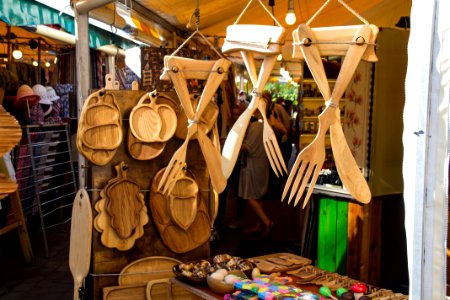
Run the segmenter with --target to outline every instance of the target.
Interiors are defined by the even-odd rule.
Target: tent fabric
[[[32,0],[2,0],[0,3],[0,19],[11,26],[51,25],[58,24],[66,31],[72,34],[75,34],[75,22],[73,17],[63,14],[60,15],[58,11],[49,7]],[[89,44],[91,48],[97,48],[104,45],[114,44],[124,49],[128,49],[137,45],[119,37],[116,35],[90,25],[89,32]]]
[[[405,225],[407,236],[407,242],[409,273],[409,291],[410,299],[445,299],[446,291],[446,254],[448,211],[449,124],[449,103],[450,93],[449,89],[450,33],[450,20],[445,14],[450,10],[448,1],[440,0],[420,0],[413,3],[411,14],[411,30],[408,48],[408,66],[406,80],[406,99],[404,111],[404,131],[403,135],[404,153],[403,163],[405,214]]]
[[[247,0],[221,0],[219,1],[199,1],[200,19],[200,29],[204,34],[220,36],[225,36],[227,26],[233,24],[248,2]],[[410,1],[400,0],[344,0],[348,5],[370,22],[380,27],[394,27],[401,16],[409,16],[411,5]],[[177,0],[140,0],[139,3],[181,29],[185,30],[195,9],[195,1]],[[273,9],[274,14],[278,21],[290,31],[298,26],[301,22],[305,22],[321,7],[325,0],[294,0],[294,10],[298,20],[293,26],[289,26],[284,22],[288,6],[288,0],[276,0]],[[313,27],[348,25],[362,22],[344,8],[338,1],[331,1],[312,23]],[[242,17],[240,23],[267,24],[272,25],[273,21],[265,12],[257,0],[253,0],[248,10]],[[267,6],[268,0],[263,0],[260,2]]]

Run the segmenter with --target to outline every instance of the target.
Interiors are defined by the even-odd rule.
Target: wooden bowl
[[[224,281],[216,279],[208,275],[207,278],[207,283],[210,289],[216,293],[220,294],[224,294],[231,293],[234,291],[234,283],[227,283]],[[227,275],[231,275],[229,274],[235,275],[244,279],[248,277],[241,271],[239,270],[232,270],[234,271],[229,271]]]
[[[207,271],[202,277],[196,276],[187,276],[185,275],[180,267],[183,264],[178,264],[173,266],[172,270],[176,277],[181,280],[187,283],[192,284],[204,284],[206,283]],[[211,266],[212,264],[212,260],[210,259],[204,259],[202,260],[197,260],[188,262],[185,264],[196,264],[200,262],[207,261]]]

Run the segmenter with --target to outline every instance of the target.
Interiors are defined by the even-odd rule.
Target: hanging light
[[[32,59],[32,65],[36,67],[38,66],[38,62],[36,60]]]
[[[58,60],[58,58],[56,55],[54,59],[54,62],[55,66]]]
[[[287,13],[285,19],[286,24],[289,25],[293,25],[296,21],[296,17],[294,9],[294,0],[288,0],[288,8]]]
[[[50,63],[48,60],[45,62],[45,67],[49,68],[51,64]]]
[[[23,54],[21,50],[19,49],[17,44],[16,43],[15,48],[12,54],[14,59],[18,59],[17,60],[22,58]]]
[[[280,53],[277,57],[277,61],[281,61],[283,58],[282,54]]]

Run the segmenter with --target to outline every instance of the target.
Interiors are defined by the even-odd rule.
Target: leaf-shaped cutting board
[[[126,173],[127,168],[126,163],[122,162],[115,166],[115,168],[118,174],[116,178],[109,181],[107,186],[105,188],[105,192],[107,197],[105,205],[106,205],[106,210],[111,217],[111,225],[113,229],[115,229],[119,237],[125,239],[130,237],[135,229],[139,224],[139,215],[144,205],[140,200],[140,189],[138,184],[126,178],[127,174]]]
[[[126,171],[127,167],[123,161],[115,166],[118,176],[110,180],[107,185],[100,193],[101,199],[95,203],[95,210],[99,213],[94,220],[94,226],[101,234],[101,241],[106,247],[115,248],[124,251],[130,249],[134,244],[136,239],[142,237],[144,232],[143,226],[148,223],[149,220],[144,202],[144,197],[140,191],[139,186],[134,182],[126,178]]]

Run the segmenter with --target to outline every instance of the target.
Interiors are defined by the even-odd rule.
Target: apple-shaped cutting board
[[[149,221],[143,195],[140,191],[139,185],[126,177],[127,166],[123,161],[115,166],[118,176],[110,180],[106,186],[100,193],[101,199],[95,204],[95,208],[98,213],[94,221],[94,226],[101,234],[101,241],[105,247],[116,248],[123,251],[131,248],[134,244],[136,239],[142,237],[144,231],[143,227]]]
[[[130,128],[127,137],[127,145],[128,151],[133,158],[137,160],[150,160],[158,156],[162,153],[165,148],[166,142],[145,142],[138,140],[132,133]]]
[[[131,112],[129,117],[130,123],[130,128],[134,137],[144,142],[164,142],[170,139],[173,135],[177,126],[176,113],[169,104],[157,104],[158,93],[154,91],[154,92],[144,94]]]

